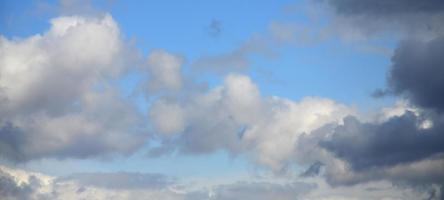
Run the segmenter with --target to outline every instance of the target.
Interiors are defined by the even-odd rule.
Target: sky
[[[90,199],[238,200],[333,200],[337,199],[388,200],[444,200],[444,56],[444,2],[440,0],[357,0],[210,1],[56,0],[47,1],[27,0],[20,1],[0,0],[0,197],[7,200]]]

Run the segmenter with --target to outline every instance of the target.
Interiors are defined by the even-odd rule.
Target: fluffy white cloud
[[[177,145],[171,145],[170,148],[177,148],[185,152],[206,152],[223,149],[233,153],[243,153],[250,154],[254,160],[261,164],[269,167],[276,171],[283,169],[288,161],[292,159],[295,153],[298,137],[304,134],[309,134],[314,130],[330,123],[341,123],[343,117],[354,113],[353,109],[328,99],[309,97],[305,98],[298,102],[277,97],[263,97],[256,86],[248,76],[233,74],[226,77],[222,85],[214,88],[206,93],[200,93],[185,99],[176,100],[176,103],[166,103],[166,100],[160,100],[152,106],[150,114],[153,119],[154,126],[158,128],[158,133],[167,134],[174,132],[179,135],[175,141]]]
[[[147,68],[148,73],[149,71],[149,76],[148,89],[151,91],[163,92],[168,91],[178,91],[183,86],[183,82],[182,78],[181,69],[184,60],[181,56],[174,55],[162,50],[155,50],[148,55]]]
[[[268,105],[271,109],[268,119],[260,123],[254,125],[245,132],[245,139],[250,142],[250,146],[257,154],[257,160],[262,163],[271,167],[275,170],[279,170],[283,168],[287,162],[291,162],[297,150],[298,138],[302,135],[309,134],[313,131],[327,124],[334,123],[341,123],[343,118],[348,115],[353,114],[354,110],[344,105],[339,104],[329,99],[310,97],[305,98],[298,102],[275,97],[270,100],[270,104]]]
[[[22,39],[9,40],[4,37],[0,38],[0,68],[2,76],[0,80],[3,96],[6,100],[7,109],[2,107],[14,114],[19,110],[25,113],[39,111],[57,113],[64,111],[85,92],[91,89],[91,85],[98,84],[104,78],[118,74],[126,66],[120,65],[122,57],[118,54],[124,49],[117,26],[109,14],[99,18],[65,17],[56,18],[51,21],[51,29],[42,35],[37,35]]]
[[[151,121],[155,127],[158,132],[167,136],[173,135],[184,131],[186,121],[184,112],[183,108],[179,105],[175,103],[171,103],[164,101],[158,101],[153,105],[150,111]]]
[[[128,55],[129,48],[122,39],[117,25],[109,14],[95,17],[82,17],[78,16],[62,17],[52,19],[50,29],[45,33],[22,39],[14,39],[0,38],[0,82],[2,103],[0,107],[0,120],[3,127],[0,140],[1,155],[14,160],[28,160],[47,156],[56,157],[86,157],[106,154],[121,153],[130,153],[143,144],[145,136],[141,133],[142,121],[135,107],[118,92],[117,88],[112,85],[111,81],[117,79],[132,63],[132,57]]]

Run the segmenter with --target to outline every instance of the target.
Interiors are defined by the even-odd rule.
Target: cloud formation
[[[333,0],[327,1],[337,16],[333,23],[345,30],[352,28],[366,34],[373,34],[386,33],[392,31],[400,33],[402,40],[395,49],[388,75],[387,88],[379,94],[390,94],[399,97],[406,102],[407,107],[403,106],[389,110],[383,110],[382,115],[379,119],[367,121],[351,116],[344,119],[344,125],[330,125],[318,130],[310,136],[303,138],[301,146],[309,147],[316,153],[309,159],[302,160],[319,160],[326,165],[324,175],[329,183],[335,185],[352,185],[369,181],[386,180],[396,183],[405,183],[433,187],[437,190],[442,190],[443,180],[443,130],[443,99],[441,94],[444,89],[442,67],[444,62],[439,55],[443,50],[442,45],[444,6],[441,1],[360,1]],[[444,195],[436,195],[434,191],[430,199],[444,198]],[[321,149],[317,149],[313,143],[318,143]]]
[[[209,91],[182,98],[170,99],[172,98],[160,99],[152,105],[150,113],[153,125],[157,130],[159,135],[167,137],[163,146],[153,150],[153,155],[157,155],[161,152],[172,152],[176,150],[183,153],[210,153],[219,150],[226,150],[235,155],[244,153],[250,155],[252,159],[261,164],[269,167],[276,171],[283,170],[294,154],[295,146],[300,135],[309,134],[316,129],[330,123],[340,123],[343,117],[354,113],[354,109],[327,99],[312,97],[307,97],[298,102],[278,97],[262,97],[258,88],[248,76],[236,74],[226,76],[223,84]]]
[[[376,182],[348,187],[331,187],[319,178],[307,181],[274,182],[267,180],[253,180],[219,184],[211,184],[204,187],[193,187],[192,184],[185,185],[179,181],[169,181],[165,182],[162,180],[169,180],[168,176],[157,174],[118,172],[76,174],[66,177],[54,177],[43,174],[8,168],[0,165],[1,172],[0,177],[0,192],[3,198],[14,200],[21,199],[31,200],[74,199],[118,199],[122,200],[131,199],[138,199],[197,200],[218,200],[251,199],[269,200],[278,199],[311,199],[315,200],[336,199],[361,199],[365,200],[382,199],[426,199],[430,197],[435,197],[440,195],[439,187],[424,191],[395,187],[388,182]],[[134,183],[141,183],[142,187]]]
[[[443,68],[444,59],[441,53],[444,52],[444,36],[443,36],[427,41],[409,40],[403,41],[395,51],[392,61],[393,63],[390,70],[388,79],[389,87],[388,91],[392,93],[406,97],[415,105],[442,113],[444,110],[444,96],[442,91],[444,91],[444,66]]]
[[[160,146],[149,149],[149,155],[154,156],[177,152],[183,154],[207,154],[222,150],[232,155],[244,155],[254,163],[276,172],[289,172],[295,164],[307,168],[299,178],[310,181],[315,180],[316,184],[298,183],[241,182],[214,186],[209,189],[185,191],[172,179],[164,175],[132,172],[82,173],[60,178],[22,172],[21,176],[12,170],[4,168],[0,173],[0,194],[10,199],[76,199],[80,198],[117,199],[146,198],[151,199],[294,199],[306,195],[313,199],[335,198],[340,199],[353,198],[364,199],[356,193],[363,192],[362,185],[383,181],[390,183],[405,183],[430,189],[430,196],[415,193],[388,195],[382,192],[368,198],[379,199],[383,197],[400,199],[443,198],[444,162],[444,113],[444,86],[441,54],[444,50],[443,29],[443,4],[438,1],[417,2],[409,1],[360,1],[330,0],[329,4],[338,16],[336,23],[344,23],[368,34],[384,32],[393,25],[393,30],[406,33],[408,37],[397,46],[390,68],[386,93],[395,95],[405,100],[413,109],[402,108],[394,114],[382,111],[382,117],[368,120],[358,114],[354,108],[326,98],[310,97],[294,100],[273,96],[263,96],[251,77],[235,73],[250,67],[250,55],[260,54],[269,55],[268,41],[253,38],[227,54],[202,57],[192,64],[195,69],[221,72],[225,75],[221,84],[209,89],[199,86],[183,74],[184,57],[161,50],[152,51],[137,72],[141,72],[149,109],[146,119],[132,100],[122,95],[116,83],[135,65],[140,63],[122,38],[119,28],[111,16],[105,15],[85,17],[79,16],[53,18],[48,32],[22,39],[11,39],[0,37],[0,139],[0,156],[16,162],[45,158],[86,158],[116,155],[130,155],[146,144],[148,130],[153,130]],[[275,32],[282,41],[291,40],[292,28],[274,26]],[[339,194],[318,179],[323,177],[330,186],[345,186],[356,189],[354,195],[348,195],[346,189]],[[332,193],[314,192],[318,186]]]
[[[250,38],[246,41],[240,44],[239,46],[228,52],[212,55],[204,55],[200,57],[192,63],[192,67],[199,70],[203,71],[207,71],[219,73],[225,73],[239,72],[244,71],[251,67],[251,56],[258,55],[268,57],[272,57],[274,54],[270,47],[269,41],[266,39],[259,36],[255,36]]]
[[[441,22],[444,18],[444,4],[438,0],[419,1],[409,0],[399,0],[389,1],[378,0],[374,1],[368,0],[361,1],[339,0],[324,0],[332,9],[335,15],[334,24],[339,32],[346,34],[346,30],[352,32],[349,36],[356,35],[354,36],[363,35],[365,36],[376,35],[380,33],[394,33],[403,35],[423,38],[426,37],[435,37],[444,33],[444,27]]]
[[[419,126],[420,120],[413,113],[409,112],[399,117],[394,117],[385,122],[380,124],[364,123],[359,122],[356,118],[350,117],[346,118],[343,125],[337,126],[329,139],[325,141],[321,141],[321,146],[336,154],[339,157],[348,161],[354,170],[363,170],[375,167],[385,167],[408,163],[426,158],[437,154],[444,153],[444,136],[442,133],[444,126],[442,119],[433,120],[431,128],[423,128]]]
[[[123,40],[117,25],[110,15],[103,15],[98,17],[84,17],[76,16],[56,18],[52,20],[50,29],[45,33],[22,39],[8,39],[0,36],[0,83],[1,91],[0,120],[2,125],[1,134],[1,156],[16,161],[23,161],[47,157],[65,158],[70,157],[84,158],[94,156],[116,154],[127,154],[135,150],[144,143],[146,137],[142,130],[142,121],[136,108],[113,86],[111,81],[117,79],[134,60],[129,54],[130,49]]]
[[[112,173],[81,173],[73,174],[67,177],[63,177],[58,179],[57,181],[74,181],[84,186],[88,186],[99,187],[108,189],[112,190],[131,189],[139,189],[150,190],[161,189],[166,187],[174,183],[173,179],[161,174],[154,174],[127,172],[114,172]]]

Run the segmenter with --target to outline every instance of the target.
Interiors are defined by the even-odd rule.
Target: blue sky
[[[221,54],[232,51],[243,43],[256,35],[267,35],[271,23],[303,23],[316,28],[322,24],[311,24],[303,9],[304,1],[277,1],[272,4],[262,1],[252,3],[247,1],[241,2],[233,1],[215,2],[199,1],[193,4],[182,2],[173,3],[168,1],[156,2],[147,1],[142,3],[118,1],[114,2],[98,1],[92,3],[96,8],[111,13],[123,32],[125,39],[132,41],[145,54],[154,49],[164,49],[170,52],[179,54],[185,57],[188,65],[200,56],[207,55]],[[274,58],[268,58],[251,56],[253,61],[251,68],[258,70],[246,72],[252,74],[260,86],[263,93],[267,95],[274,95],[297,99],[306,96],[318,96],[332,98],[348,104],[356,104],[362,107],[381,105],[381,101],[375,100],[369,95],[376,89],[384,86],[386,73],[389,63],[390,56],[361,50],[353,43],[341,41],[337,38],[329,38],[328,40],[308,45],[291,46],[287,45],[273,50],[278,55]],[[27,4],[7,1],[2,14],[2,34],[8,37],[25,37],[42,32],[49,27],[48,20],[58,14],[56,10],[57,2],[50,2],[31,1]],[[213,20],[221,22],[221,32],[219,36],[215,37],[209,34],[208,28]],[[376,44],[390,49],[394,47],[393,41],[383,38]],[[287,11],[289,7],[302,7],[295,11]],[[9,19],[17,19],[17,23],[10,24]],[[46,10],[53,10],[47,14]],[[215,80],[205,80],[211,82]]]
[[[18,182],[8,182],[19,189],[0,191],[12,199],[31,199],[110,198],[120,190],[126,195],[115,198],[205,199],[259,199],[253,195],[265,193],[260,198],[267,199],[267,194],[275,194],[277,199],[392,199],[443,198],[443,181],[429,177],[442,177],[443,150],[439,142],[424,150],[419,148],[422,142],[442,141],[440,96],[442,80],[442,59],[429,52],[440,52],[444,30],[440,20],[444,14],[442,3],[431,0],[421,4],[398,0],[391,4],[381,1],[300,0],[260,1],[107,1],[103,0],[19,1],[0,1],[0,87],[5,88],[1,98],[6,100],[0,106],[0,178],[17,177],[29,185],[31,192],[25,192]],[[29,183],[34,172],[45,188],[53,193],[45,193]],[[158,174],[162,180],[146,180],[140,187],[126,183],[152,176]],[[118,182],[119,189],[96,181]],[[428,172],[413,172],[415,165]],[[62,188],[60,183],[83,189]],[[378,188],[377,192],[370,194],[368,188]],[[414,181],[416,176],[423,181],[422,185]],[[397,183],[407,183],[407,187],[398,187]],[[402,128],[411,126],[412,134]],[[413,139],[418,142],[396,143]],[[173,176],[173,181],[162,182]],[[375,97],[376,90],[383,95]]]

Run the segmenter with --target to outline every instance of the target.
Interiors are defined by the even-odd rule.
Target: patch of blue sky
[[[316,96],[330,98],[342,103],[355,105],[365,110],[370,107],[375,107],[388,104],[392,102],[392,98],[376,99],[370,95],[377,89],[382,88],[386,85],[386,71],[390,63],[389,59],[384,55],[357,49],[355,45],[347,44],[337,39],[331,39],[315,45],[294,46],[290,46],[280,49],[278,59],[269,59],[258,57],[254,59],[253,65],[257,66],[261,70],[256,70],[252,75],[259,85],[263,94],[268,95],[274,95],[297,100],[307,96]]]
[[[211,54],[227,51],[238,46],[250,37],[254,33],[260,33],[266,30],[271,20],[274,16],[279,15],[286,1],[278,2],[271,5],[264,1],[209,1],[175,1],[167,0],[165,1],[145,1],[141,2],[123,1],[117,1],[113,7],[112,12],[113,17],[118,21],[121,27],[128,36],[136,38],[140,47],[146,52],[151,49],[156,49],[161,48],[176,53],[184,54],[188,59],[194,59],[206,53]],[[209,34],[207,29],[213,19],[221,22],[221,37],[214,38]]]

